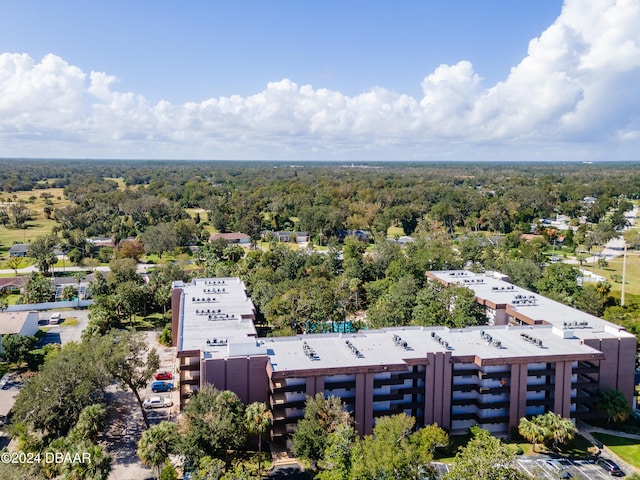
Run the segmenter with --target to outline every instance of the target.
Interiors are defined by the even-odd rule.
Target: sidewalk
[[[640,473],[640,469],[634,467],[623,460],[616,454],[604,445],[596,438],[591,433],[601,433],[624,438],[627,438],[640,441],[640,435],[633,434],[606,429],[592,426],[578,420],[577,425],[579,434],[583,436],[594,445],[598,446],[604,455],[612,459],[624,470],[628,472]]]

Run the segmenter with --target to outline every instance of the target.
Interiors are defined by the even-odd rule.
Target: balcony
[[[190,363],[188,364],[180,365],[179,367],[180,371],[199,371],[200,369],[200,363]]]
[[[337,382],[325,383],[324,388],[326,390],[332,390],[345,389],[350,388],[355,389],[355,381],[344,381],[340,382]]]
[[[374,382],[374,390],[383,386],[394,385],[400,385],[404,383],[404,379],[402,379],[396,376],[392,376],[394,377],[383,379],[375,379]]]
[[[475,398],[470,399],[456,399],[452,401],[452,406],[467,406],[472,405],[479,409],[490,409],[507,408],[511,405],[509,400],[501,400],[492,402],[481,399]],[[490,399],[483,399],[488,400]]]
[[[477,391],[478,389],[478,385],[474,383],[470,383],[466,384],[456,384],[452,385],[452,391],[455,392],[466,392]]]
[[[506,385],[502,386],[501,384],[501,386],[491,387],[482,387],[478,386],[477,391],[481,394],[508,394],[510,391],[510,387]]]
[[[288,392],[305,393],[306,389],[306,384],[288,385],[283,384],[285,383],[275,384],[271,383],[271,390],[273,394]]]
[[[580,366],[572,368],[572,372],[574,374],[596,374],[600,373],[600,371],[599,367],[595,366]]]
[[[424,379],[425,377],[425,372],[406,372],[398,374],[399,378],[404,379],[402,380],[413,379]]]
[[[401,394],[424,394],[425,392],[425,388],[423,387],[418,387],[414,388],[410,387],[405,387],[407,388],[400,388],[396,391]]]
[[[198,378],[193,377],[191,378],[181,378],[180,380],[180,384],[183,385],[200,385],[200,379]]]
[[[404,395],[399,393],[389,393],[391,394],[386,394],[374,395],[373,398],[373,402],[378,402],[391,401],[402,400],[404,397]]]
[[[555,401],[552,397],[551,399],[539,399],[527,400],[526,402],[526,406],[553,406]]]
[[[483,417],[476,413],[459,413],[457,414],[452,414],[451,418],[453,422],[454,421],[473,420],[480,424],[496,424],[507,423],[509,420],[509,416],[505,415],[487,416]]]
[[[279,409],[286,408],[303,409],[306,403],[306,399],[296,400],[288,400],[285,394],[278,393],[271,396],[270,401],[271,408],[274,409],[278,408]]]
[[[551,384],[540,384],[536,385],[527,385],[527,391],[548,391],[553,390],[555,389],[555,385]]]
[[[477,376],[478,374],[478,369],[476,368],[470,368],[466,369],[454,369],[453,371],[453,375],[454,377],[467,376]]]
[[[477,376],[481,379],[509,379],[511,374],[510,371],[494,372],[483,372],[479,371]]]
[[[387,416],[395,415],[403,413],[405,409],[403,408],[390,408],[388,409],[382,410],[378,410],[373,412],[373,417],[376,418]]]
[[[546,376],[553,376],[557,373],[555,368],[548,368],[546,369],[528,370],[527,376],[529,377]]]

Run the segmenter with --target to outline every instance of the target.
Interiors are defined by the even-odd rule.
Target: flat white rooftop
[[[529,362],[557,361],[558,357],[565,357],[567,361],[597,359],[602,357],[599,351],[583,344],[580,339],[550,326],[490,326],[461,329],[451,329],[444,327],[409,327],[366,331],[356,334],[322,334],[260,339],[269,356],[273,371],[301,371],[320,368],[324,369],[392,365],[401,365],[412,359],[424,359],[428,353],[451,352],[452,357],[466,357],[465,361],[477,358],[482,365],[511,363],[526,356]]]
[[[253,320],[255,316],[255,309],[251,299],[247,296],[244,283],[238,277],[227,277],[211,279],[194,279],[191,283],[175,282],[174,287],[183,289],[180,328],[178,339],[178,350],[200,350],[205,352],[209,350],[218,350],[229,342],[241,342],[257,335]]]
[[[562,329],[570,329],[575,331],[575,335],[582,339],[634,337],[622,327],[592,315],[512,284],[508,282],[505,276],[497,272],[476,273],[464,270],[447,270],[445,271],[430,271],[430,275],[446,283],[455,283],[473,290],[477,298],[503,308],[507,308],[507,312],[514,317],[522,316],[538,323],[546,323]]]

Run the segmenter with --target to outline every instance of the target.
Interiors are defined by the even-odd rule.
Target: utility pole
[[[623,306],[624,308],[625,302],[625,294],[626,272],[627,250],[627,245],[625,240],[624,246],[623,265],[622,277],[621,298],[621,306]]]

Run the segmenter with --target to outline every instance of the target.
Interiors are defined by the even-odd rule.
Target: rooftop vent
[[[481,331],[480,334],[481,334],[481,338],[487,343],[485,344],[492,346],[496,348],[502,348],[502,346],[501,341],[495,339],[489,334],[484,331]]]
[[[352,344],[349,340],[346,340],[345,343],[347,347],[351,350],[352,354],[358,358],[363,358],[364,356],[357,348],[356,346]]]
[[[449,347],[449,344],[441,337],[433,332],[431,332],[431,335],[432,339],[436,341],[446,349],[450,348]]]
[[[320,358],[312,347],[308,345],[308,344],[305,340],[303,343],[303,350],[306,356],[310,359],[315,361],[316,360],[320,360]]]
[[[404,349],[405,350],[410,350],[411,348],[406,341],[405,341],[399,336],[394,334],[393,337],[393,341],[396,346]],[[432,332],[433,335],[436,332]]]
[[[577,329],[588,328],[589,326],[589,322],[585,321],[575,321],[573,322],[563,322],[563,327],[566,329]]]
[[[520,334],[521,338],[526,341],[541,348],[543,347],[543,343],[541,339],[538,339],[530,335],[523,332],[523,333]]]

